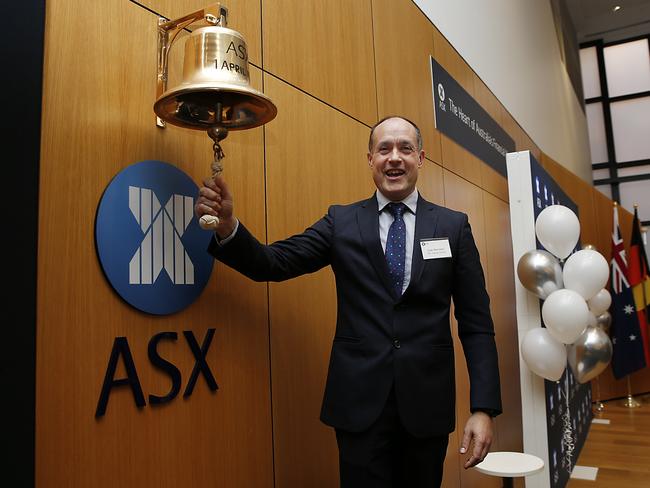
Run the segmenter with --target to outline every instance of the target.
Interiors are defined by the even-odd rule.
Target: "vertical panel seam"
[[[378,89],[377,64],[375,44],[375,38],[374,17],[373,0],[369,0],[370,5],[371,21],[372,42],[373,56],[373,65],[375,84],[375,119],[378,120],[379,118]]]
[[[273,404],[273,381],[272,370],[273,366],[272,357],[272,341],[271,312],[270,284],[267,280],[266,285],[267,315],[267,325],[269,372],[269,399],[271,431],[271,450],[272,472],[272,486],[275,488],[276,484],[275,433],[275,420]],[[268,246],[269,241],[268,236],[269,231],[268,224],[268,191],[267,168],[266,143],[266,126],[262,125],[263,158],[264,198],[265,241]],[[263,31],[264,29],[263,0],[260,0],[260,58],[262,82],[262,92],[265,93],[264,47],[264,38]]]

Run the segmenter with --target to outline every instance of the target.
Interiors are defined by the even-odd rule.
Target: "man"
[[[331,265],[337,282],[338,315],[321,415],[321,421],[335,428],[339,448],[341,488],[439,487],[449,434],[455,427],[454,353],[449,321],[450,301],[453,296],[459,336],[466,356],[471,383],[470,409],[473,413],[466,423],[460,453],[471,452],[464,465],[466,469],[480,462],[488,452],[492,437],[492,417],[501,412],[500,391],[496,348],[482,268],[466,215],[429,203],[416,190],[417,174],[425,159],[420,132],[416,125],[403,117],[390,117],[380,120],[370,131],[368,162],[377,191],[370,199],[348,205],[330,207],[327,215],[300,234],[267,246],[259,243],[233,215],[233,197],[221,176],[205,182],[194,209],[197,217],[207,214],[218,215],[221,220],[209,250],[216,258],[256,281],[281,281]]]

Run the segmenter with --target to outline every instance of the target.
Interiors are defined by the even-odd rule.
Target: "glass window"
[[[644,97],[612,103],[610,107],[615,148],[617,162],[631,161],[645,159],[650,159],[650,97]]]
[[[645,166],[640,166],[624,168],[618,168],[617,172],[619,177],[622,177],[638,175],[650,175],[650,165],[643,165]],[[648,180],[648,184],[650,185],[650,180]]]
[[[600,82],[597,58],[597,51],[595,46],[586,48],[580,50],[580,58],[582,79],[584,94],[584,98],[587,99],[601,96]]]
[[[610,177],[610,173],[608,168],[603,169],[592,170],[593,181],[597,180],[606,179]]]
[[[586,111],[592,164],[606,162],[608,161],[607,146],[602,103],[591,103],[586,105]]]
[[[650,90],[650,54],[647,39],[639,40],[604,48],[604,57],[609,97],[613,97],[646,91]]]
[[[634,204],[638,204],[639,219],[642,221],[650,220],[650,180],[643,180],[639,181],[635,181],[622,183],[619,184],[621,199],[621,205],[631,212],[634,212]]]

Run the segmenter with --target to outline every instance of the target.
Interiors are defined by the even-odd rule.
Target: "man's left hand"
[[[472,444],[471,456],[465,461],[464,468],[467,469],[483,461],[489,450],[491,445],[493,432],[492,419],[487,413],[481,411],[477,411],[470,416],[466,423],[460,450],[460,454],[466,453]]]

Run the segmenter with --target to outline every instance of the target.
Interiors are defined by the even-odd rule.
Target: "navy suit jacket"
[[[450,302],[453,297],[460,338],[468,366],[470,378],[470,408],[501,412],[500,390],[497,355],[484,277],[477,250],[466,215],[434,204],[419,197],[416,215],[415,236],[410,283],[403,295],[398,298],[390,284],[388,269],[380,241],[377,199],[375,194],[369,199],[348,205],[331,207],[325,216],[302,233],[269,245],[263,245],[241,224],[232,240],[221,246],[213,239],[208,250],[214,257],[256,281],[281,281],[331,266],[335,275],[338,302],[336,331],[333,341],[321,415],[322,422],[337,428],[354,432],[365,431],[378,417],[394,384],[401,421],[410,433],[419,437],[447,434],[455,429],[455,391],[454,352],[449,318]],[[420,247],[420,239],[448,238],[453,257],[424,260]]]

